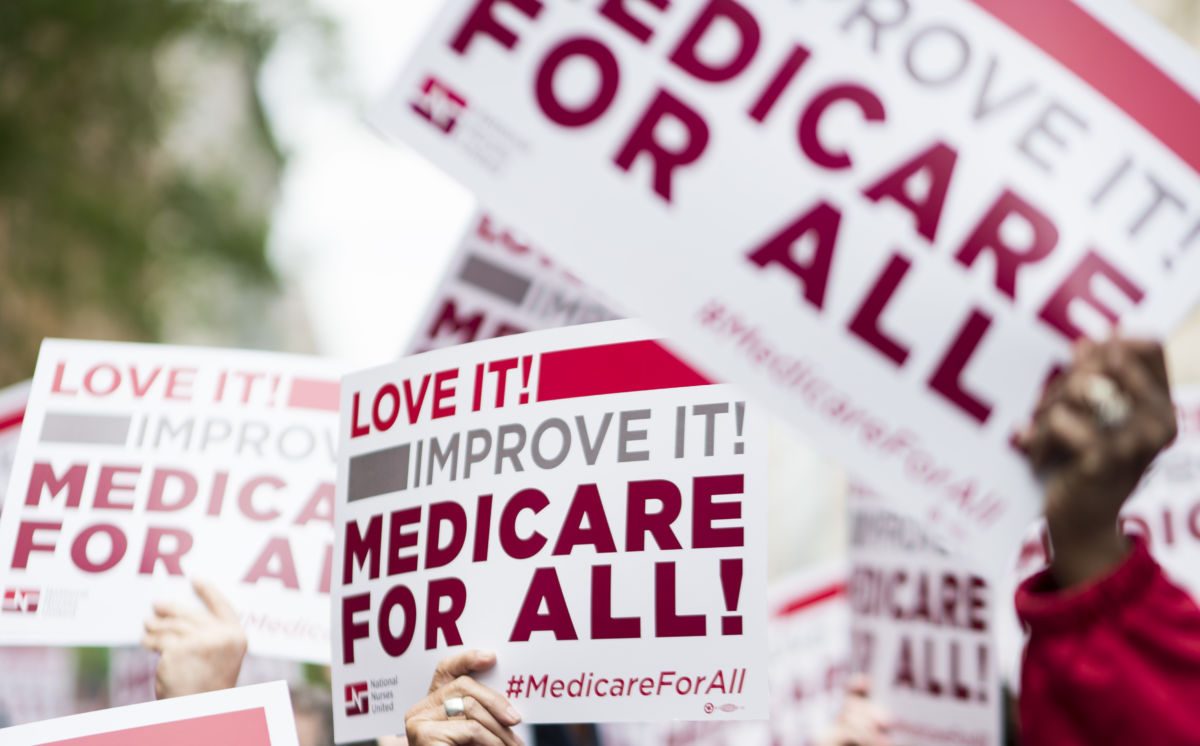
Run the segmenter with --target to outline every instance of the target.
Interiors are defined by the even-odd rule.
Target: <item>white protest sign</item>
[[[30,386],[30,382],[26,382],[0,390],[0,510],[2,510],[15,456]]]
[[[698,722],[615,724],[601,725],[601,742],[607,746],[809,746],[834,721],[841,706],[850,657],[849,612],[846,596],[846,566],[840,562],[798,570],[770,585],[768,636],[769,646],[770,720],[754,722]]]
[[[497,651],[499,663],[480,680],[509,697],[528,722],[592,722],[673,719],[755,719],[767,716],[765,572],[765,420],[733,386],[712,384],[662,347],[635,321],[615,321],[504,337],[417,355],[343,379],[334,588],[334,692],[346,695],[346,706],[334,708],[339,741],[402,731],[404,712],[425,695],[436,661],[465,646]]]
[[[212,580],[241,614],[253,654],[319,662],[329,661],[328,590],[332,556],[333,486],[340,366],[321,359],[237,350],[48,340],[42,346],[12,476],[9,502],[0,518],[0,580],[8,613],[0,615],[0,635],[6,644],[109,645],[138,644],[153,599],[174,598],[198,606],[185,575]]]
[[[429,307],[409,343],[406,354],[413,354],[447,346],[523,332],[619,318],[595,293],[521,238],[518,233],[485,211],[474,217],[447,269]]]
[[[743,384],[901,506],[982,552],[1013,542],[1036,512],[1038,494],[1025,463],[1008,445],[1010,433],[1029,415],[1042,384],[1079,334],[1103,335],[1112,323],[1165,335],[1200,294],[1200,145],[1189,123],[1200,119],[1200,66],[1182,43],[1122,2],[1106,0],[889,0],[852,2],[561,0],[450,0],[377,114],[378,123],[438,163],[578,276],[632,314],[656,323],[689,359],[724,380]]]
[[[992,580],[967,556],[946,553],[936,545],[918,523],[891,510],[891,503],[858,486],[852,489],[850,603],[852,618],[852,665],[871,676],[871,696],[891,712],[893,724],[889,735],[897,746],[927,746],[931,744],[965,744],[971,746],[999,746],[1003,743],[1001,721],[1003,710],[995,632],[1000,607],[1011,606],[1011,599],[999,597]]]
[[[8,746],[145,746],[217,744],[224,746],[298,746],[297,734],[287,687],[283,681],[273,682],[96,711],[57,719],[0,729],[0,742]]]

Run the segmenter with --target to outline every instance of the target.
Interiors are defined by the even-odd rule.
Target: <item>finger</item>
[[[444,658],[437,664],[430,687],[430,692],[440,688],[457,678],[466,674],[486,670],[492,667],[496,661],[494,652],[477,650],[467,650]]]
[[[1026,427],[1016,434],[1014,441],[1017,446],[1027,457],[1035,469],[1040,469],[1047,459],[1047,455],[1050,450],[1049,435],[1045,425],[1047,411],[1063,399],[1064,384],[1060,379],[1047,389],[1037,407],[1033,417]]]
[[[1078,407],[1057,406],[1049,412],[1046,419],[1046,428],[1060,455],[1077,456],[1097,443],[1099,435],[1096,419],[1092,414],[1083,412]]]
[[[165,644],[165,640],[162,635],[151,633],[144,633],[140,642],[143,647],[151,651],[161,654]]]
[[[193,579],[192,584],[195,592],[205,605],[213,616],[224,621],[239,623],[240,618],[237,612],[229,602],[218,590],[215,585],[203,580]]]
[[[887,737],[883,729],[874,719],[873,714],[864,708],[856,708],[855,710],[846,712],[842,720],[845,736],[849,742],[865,746],[877,746]]]
[[[1168,387],[1169,379],[1164,348],[1160,342],[1150,339],[1126,339],[1120,338],[1114,340],[1114,343],[1119,341],[1123,350],[1141,363],[1152,379],[1164,388]]]
[[[1170,397],[1169,385],[1165,380],[1165,367],[1159,346],[1155,343],[1143,342],[1140,350],[1134,350],[1134,342],[1128,342],[1124,349],[1116,351],[1108,360],[1108,374],[1126,394],[1133,405],[1131,422],[1117,434],[1117,451],[1125,456],[1154,455],[1176,436],[1177,426],[1175,409]]]
[[[890,713],[882,706],[874,702],[868,702],[867,714],[875,726],[876,730],[881,734],[887,734],[890,730],[892,726],[892,719]]]
[[[1070,354],[1072,354],[1073,365],[1077,366],[1081,363],[1091,359],[1096,354],[1097,344],[1086,337],[1079,337],[1070,347]]]
[[[1161,396],[1166,390],[1166,383],[1157,379],[1147,363],[1126,346],[1112,345],[1106,347],[1104,362],[1104,374],[1110,377],[1126,395],[1137,401],[1143,401]]]
[[[868,697],[870,692],[870,678],[865,674],[860,673],[852,676],[847,683],[846,690],[848,695],[858,697]]]
[[[168,633],[181,634],[185,634],[192,629],[191,623],[180,619],[176,617],[151,617],[144,620],[144,627],[146,631],[151,634],[163,634]]]
[[[451,721],[421,721],[409,728],[410,742],[418,744],[452,744],[456,746],[505,746],[499,737],[489,731],[476,721],[470,720],[455,720]]]
[[[1024,451],[1034,471],[1040,473],[1058,466],[1068,458],[1048,424],[1050,418],[1045,414],[1039,420],[1029,441]]]
[[[1088,444],[1079,442],[1080,433],[1076,425],[1087,425],[1094,439],[1096,425],[1088,393],[1089,380],[1093,374],[1074,370],[1066,374],[1039,412],[1034,424],[1033,432],[1024,449],[1036,472],[1051,468],[1079,453],[1081,447]]]
[[[173,618],[187,622],[199,622],[201,618],[198,612],[194,609],[186,607],[177,602],[171,601],[155,601],[152,605],[152,609],[157,616],[167,618]]]
[[[501,724],[488,709],[483,706],[470,695],[464,698],[464,710],[467,716],[483,725],[488,731],[498,736],[506,746],[518,746],[519,740],[508,726]]]
[[[875,737],[872,730],[868,727],[858,724],[853,725],[843,724],[839,733],[839,737],[838,746],[876,746]]]
[[[515,725],[521,721],[521,717],[512,706],[508,699],[491,689],[476,681],[468,676],[461,676],[439,690],[443,703],[446,698],[457,696],[471,696],[498,720],[507,725]]]
[[[845,711],[844,720],[849,723],[864,724],[875,730],[882,732],[888,730],[891,724],[890,718],[884,709],[870,700],[858,698],[850,701]]]

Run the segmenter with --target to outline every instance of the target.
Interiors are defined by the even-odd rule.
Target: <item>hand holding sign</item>
[[[1055,546],[1054,573],[1059,582],[1066,587],[1100,575],[1120,563],[1128,548],[1116,525],[1119,511],[1158,452],[1176,437],[1176,425],[1161,345],[1154,342],[1114,338],[1100,345],[1082,340],[1076,347],[1072,368],[1049,384],[1030,426],[1017,436],[1017,445],[1028,455],[1035,470],[1048,471],[1045,509],[1048,527]]]
[[[155,602],[154,616],[146,620],[142,644],[161,655],[156,674],[155,690],[158,699],[230,688],[235,687],[247,646],[247,640],[236,611],[211,583],[195,580],[192,585],[208,611],[190,610],[172,602]]]
[[[428,696],[408,711],[405,720],[406,732],[411,746],[465,746],[469,744],[483,744],[487,746],[524,746],[523,741],[513,733],[512,727],[521,721],[520,715],[503,696],[471,678],[469,674],[490,669],[496,662],[495,654],[487,651],[467,650],[447,657],[440,661],[434,672]],[[453,715],[450,704],[456,698],[462,703],[462,714]]]

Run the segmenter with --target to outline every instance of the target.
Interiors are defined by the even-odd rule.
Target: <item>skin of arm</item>
[[[1045,516],[1053,550],[1051,569],[1058,586],[1065,588],[1087,583],[1108,574],[1123,561],[1129,547],[1118,526],[1118,513],[1157,454],[1176,437],[1176,424],[1162,347],[1156,342],[1115,337],[1101,344],[1083,340],[1075,345],[1073,364],[1048,385],[1029,425],[1015,437],[1015,443],[1027,456],[1045,485]],[[1104,404],[1116,405],[1121,415],[1104,419],[1099,411]]]

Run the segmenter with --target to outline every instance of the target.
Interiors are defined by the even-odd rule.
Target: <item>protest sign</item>
[[[744,722],[695,722],[612,724],[601,726],[601,742],[608,746],[810,746],[834,721],[841,706],[850,653],[849,610],[846,598],[846,566],[839,562],[807,568],[770,583],[768,628],[770,695],[770,721]]]
[[[344,378],[342,392],[334,595],[334,692],[346,694],[346,706],[334,708],[339,741],[400,731],[405,710],[424,696],[437,660],[465,647],[495,650],[500,663],[480,680],[509,697],[528,722],[592,722],[673,719],[752,719],[766,717],[765,511],[765,427],[762,417],[732,385],[714,385],[672,355],[634,321],[616,321],[516,335],[430,352]]]
[[[1003,743],[1001,721],[1003,710],[995,637],[999,608],[1011,602],[998,596],[992,579],[970,557],[948,553],[915,521],[893,512],[888,501],[857,485],[851,491],[850,603],[852,623],[851,662],[855,670],[870,674],[872,696],[893,715],[890,737],[897,746],[963,745],[970,746],[999,746]]]
[[[194,746],[217,744],[224,746],[299,746],[287,687],[284,682],[267,683],[91,712],[57,719],[0,729],[0,742],[8,746],[160,746],[167,744]]]
[[[40,354],[10,485],[10,499],[0,518],[0,585],[5,591],[0,627],[5,644],[137,645],[153,599],[173,598],[198,607],[185,575],[213,581],[240,613],[252,653],[316,662],[329,661],[328,592],[332,553],[333,487],[339,365],[315,358],[218,349],[46,340]]]
[[[984,552],[1013,543],[1036,512],[1038,490],[1008,437],[1031,410],[1042,384],[1080,334],[1103,335],[1112,324],[1165,335],[1200,293],[1200,146],[1188,123],[1200,116],[1200,68],[1186,46],[1126,4],[1095,0],[872,0],[834,3],[733,0],[675,3],[622,0],[450,0],[376,114],[378,125],[426,154],[600,293],[661,329],[690,361],[753,392],[912,514]]]
[[[18,443],[21,424],[23,420],[29,389],[29,381],[0,390],[0,511],[2,511],[6,492]]]
[[[447,269],[429,307],[408,345],[406,354],[413,354],[447,346],[518,333],[618,318],[595,293],[520,237],[518,233],[485,211],[474,217]]]

